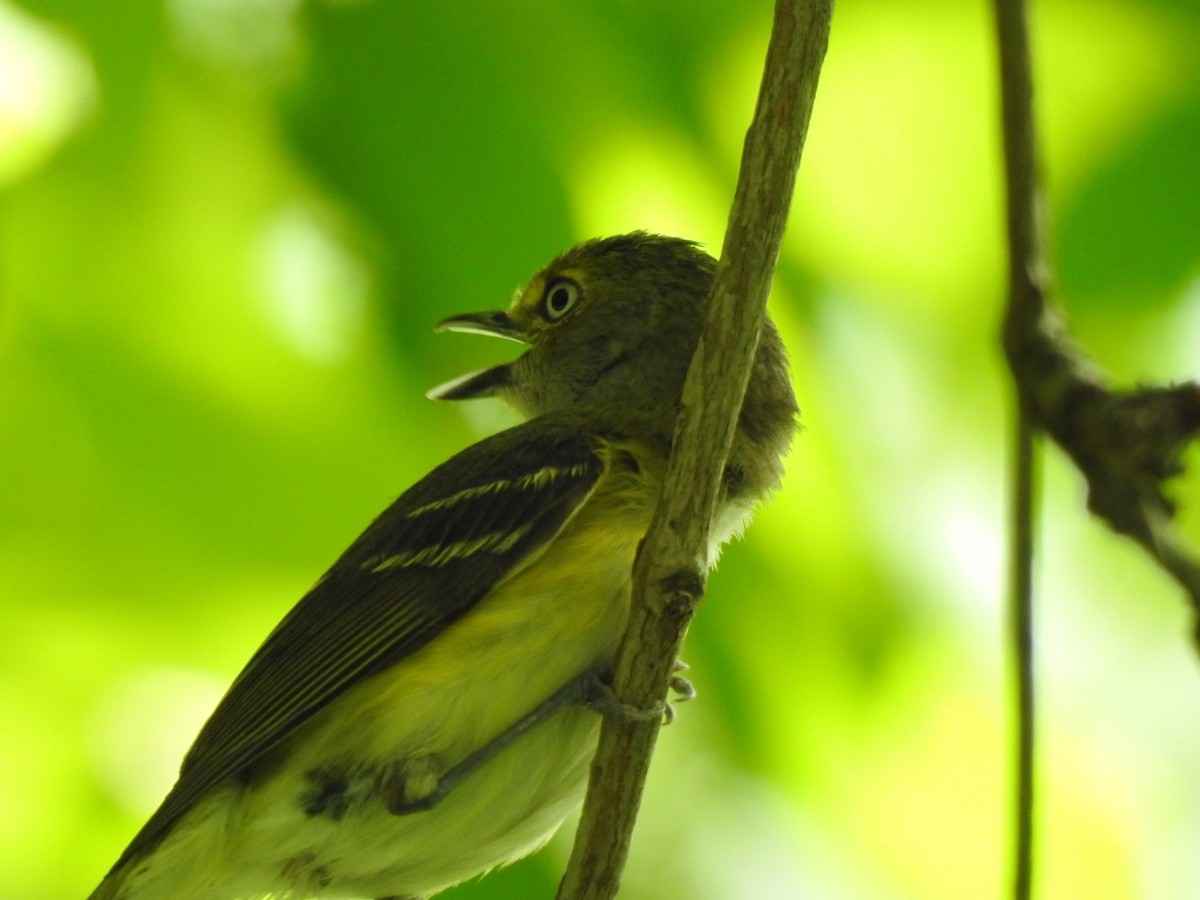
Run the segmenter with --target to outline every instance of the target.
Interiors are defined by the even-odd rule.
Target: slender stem
[[[1014,490],[1011,624],[1016,668],[1017,709],[1014,895],[1020,900],[1030,897],[1033,870],[1034,756],[1034,706],[1031,569],[1032,558],[1035,430],[1053,439],[1070,457],[1088,482],[1088,508],[1115,531],[1136,540],[1185,590],[1196,617],[1193,638],[1200,652],[1200,557],[1173,525],[1175,506],[1164,490],[1165,482],[1184,471],[1183,451],[1200,435],[1200,384],[1188,383],[1114,391],[1095,364],[1075,346],[1049,297],[1049,276],[1044,257],[1029,40],[1025,0],[993,0],[999,55],[1008,241],[1008,298],[1004,327],[1004,347],[1016,389],[1018,414]]]
[[[1016,695],[1015,718],[1015,756],[1014,841],[1012,865],[1013,897],[1017,900],[1029,900],[1032,891],[1035,790],[1035,663],[1034,658],[1032,573],[1034,549],[1034,506],[1036,491],[1036,451],[1034,430],[1027,415],[1018,408],[1016,415],[1012,485],[1009,620],[1013,676]]]
[[[635,564],[630,620],[614,666],[613,689],[619,700],[646,709],[661,701],[693,611],[704,590],[707,535],[762,323],[830,28],[833,0],[777,0],[759,97],[745,144],[723,249],[710,301],[709,317],[688,373],[662,495]],[[617,892],[658,727],[658,721],[626,724],[605,719],[571,859],[558,891],[559,900],[608,900]]]
[[[1007,205],[1007,226],[1009,257],[1009,292],[1005,325],[1005,345],[1011,362],[1021,355],[1027,335],[1037,329],[1044,319],[1047,272],[1043,259],[1030,55],[1025,0],[996,0],[995,8],[1000,67]],[[1035,790],[1035,696],[1033,647],[1032,578],[1035,478],[1035,430],[1025,386],[1014,364],[1017,391],[1012,502],[1009,615],[1016,696],[1014,831],[1012,886],[1014,900],[1029,900],[1032,894]]]

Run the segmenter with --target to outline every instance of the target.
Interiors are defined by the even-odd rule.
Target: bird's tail
[[[125,887],[130,867],[129,862],[123,861],[112,868],[99,884],[88,897],[87,900],[120,900],[126,896]]]
[[[119,873],[112,873],[103,880],[100,884],[89,896],[86,900],[117,900],[121,887],[120,882],[115,876]]]

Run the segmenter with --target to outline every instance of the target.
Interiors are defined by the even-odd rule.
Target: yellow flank
[[[618,478],[606,477],[585,506],[541,555],[499,585],[467,616],[455,623],[446,633],[391,669],[357,687],[334,705],[342,707],[334,716],[343,730],[348,717],[376,721],[380,726],[379,755],[394,753],[402,732],[409,753],[437,753],[451,763],[489,741],[573,677],[608,661],[619,639],[626,614],[633,556],[649,522],[650,502],[636,502]],[[463,697],[479,698],[482,709]],[[487,685],[473,683],[482,675]]]
[[[490,742],[580,674],[608,665],[627,618],[632,564],[652,511],[663,461],[631,447],[613,449],[638,455],[639,474],[610,465],[585,503],[545,550],[503,579],[477,607],[415,653],[348,691],[290,736],[288,751],[271,777],[240,790],[231,788],[211,795],[174,829],[156,852],[156,869],[136,877],[130,898],[204,900],[206,893],[179,893],[176,884],[208,885],[221,897],[251,895],[250,886],[275,883],[283,873],[296,897],[312,896],[334,882],[339,896],[386,896],[398,883],[411,893],[427,894],[535,849],[546,841],[582,796],[599,723],[598,714],[584,708],[568,708],[526,734],[458,785],[431,810],[399,817],[388,812],[373,773],[397,761],[423,759],[442,773]],[[353,804],[341,818],[307,813],[298,800],[311,790],[312,772],[342,772]]]
[[[305,818],[293,799],[303,790],[305,772],[353,754],[353,763],[367,768],[390,760],[429,756],[445,770],[488,743],[576,676],[608,664],[619,640],[627,614],[632,563],[650,516],[652,498],[631,486],[634,479],[621,474],[603,478],[595,493],[542,555],[503,582],[468,615],[409,658],[352,689],[297,735],[296,751],[276,778],[248,795],[233,834],[239,858],[282,862],[309,857],[339,860],[339,881],[363,896],[378,896],[388,884],[399,883],[431,891],[542,844],[583,792],[599,716],[586,709],[567,710],[522,737],[427,812],[399,817],[385,813],[382,802],[372,802],[365,813],[335,823]],[[297,843],[279,842],[280,833],[296,835]],[[441,848],[458,847],[451,864]],[[275,823],[271,830],[257,828],[260,822]]]

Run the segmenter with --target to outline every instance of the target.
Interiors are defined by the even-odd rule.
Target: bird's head
[[[507,310],[453,316],[440,323],[436,330],[478,333],[507,338],[528,345],[529,350],[513,362],[463,376],[429,391],[431,398],[451,400],[498,396],[529,418],[566,407],[618,403],[641,409],[677,410],[686,371],[705,320],[705,308],[717,262],[694,243],[681,239],[638,232],[584,242],[563,253],[519,289]],[[784,390],[791,402],[782,347],[769,321],[760,340],[757,368],[783,366],[780,378],[770,378],[774,391]]]

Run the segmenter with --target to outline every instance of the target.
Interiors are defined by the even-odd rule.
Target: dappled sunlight
[[[862,735],[860,745],[850,750],[856,763],[836,773],[839,788],[833,813],[855,840],[867,842],[901,887],[901,895],[940,900],[997,895],[1002,875],[1002,860],[998,853],[979,854],[979,848],[1003,845],[1006,760],[1003,724],[994,691],[984,692],[962,681],[955,669],[965,658],[936,641],[921,641],[908,648],[908,658],[894,668],[873,728]],[[914,706],[912,696],[926,695],[930,701]]]
[[[239,77],[274,82],[294,64],[299,51],[298,18],[301,0],[166,0],[166,17],[173,36],[183,52],[215,67],[222,68]]]
[[[96,775],[114,800],[135,819],[149,816],[176,780],[183,756],[227,688],[227,678],[213,673],[163,667],[133,671],[112,685],[99,698],[93,713],[88,735]]]
[[[1045,873],[1042,881],[1046,897],[1147,897],[1145,876],[1128,850],[1140,829],[1144,806],[1128,768],[1092,745],[1075,740],[1069,728],[1057,729],[1053,713],[1046,717],[1041,784],[1045,853],[1060,862]],[[1162,896],[1189,896],[1186,877],[1178,879]]]
[[[818,335],[809,330],[809,323],[795,313],[786,288],[776,288],[769,308],[788,350],[794,388],[800,404],[800,429],[784,462],[783,487],[758,511],[748,533],[756,548],[786,572],[792,565],[801,546],[808,557],[807,576],[810,584],[836,589],[855,554],[857,521],[847,502],[851,489],[840,452],[835,427],[838,399],[826,390]]]
[[[640,229],[685,237],[702,242],[710,253],[718,256],[731,193],[724,192],[704,168],[696,152],[683,137],[662,128],[631,124],[623,128],[615,122],[612,129],[572,163],[573,215],[577,232],[582,235],[605,235]]]
[[[1167,362],[1180,377],[1200,378],[1200,359],[1196,353],[1200,345],[1200,262],[1198,262],[1194,278],[1187,286],[1181,295],[1174,313],[1163,326],[1161,335]]]
[[[730,779],[719,771],[709,772],[715,803],[698,811],[684,836],[679,859],[696,883],[696,900],[725,900],[734,896],[743,900],[775,900],[787,897],[885,897],[889,895],[879,875],[863,865],[852,845],[841,842],[801,807],[788,802],[768,783],[746,779]]]
[[[939,336],[912,319],[864,305],[856,298],[840,297],[822,305],[819,312],[825,355],[823,375],[840,404],[832,412],[838,419],[830,425],[844,442],[838,453],[855,461],[852,469],[877,473],[879,477],[855,480],[852,501],[860,511],[858,539],[875,541],[878,559],[887,560],[894,573],[920,587],[927,603],[942,604],[951,615],[991,614],[1002,592],[1003,500],[1000,489],[1003,460],[996,425],[989,426],[990,435],[979,434],[983,411],[990,407],[992,422],[998,421],[1001,410],[998,397],[969,398],[936,364]],[[984,359],[988,348],[980,346],[977,358]]]
[[[880,299],[896,302],[915,312],[935,306],[958,306],[958,292],[975,288],[996,266],[995,228],[999,185],[994,176],[995,132],[991,117],[990,53],[982,7],[923,3],[839,8],[802,163],[786,246],[788,252],[839,282],[872,286]],[[731,167],[740,152],[742,121],[738,114],[758,77],[763,31],[732,43],[726,57],[713,61],[714,82],[732,72],[740,90],[713,91],[712,125]]]
[[[283,209],[263,228],[261,262],[264,293],[268,315],[281,336],[298,355],[317,364],[329,364],[342,361],[357,348],[362,338],[370,277],[365,265],[341,246],[323,223],[303,207],[291,206]]]
[[[77,43],[64,33],[28,16],[4,0],[0,0],[0,188],[29,174],[46,161],[91,115],[97,102],[97,86],[90,62]]]
[[[517,355],[517,345],[431,331],[446,315],[504,306],[515,285],[576,239],[643,228],[693,238],[718,255],[770,19],[769,4],[692,3],[685,17],[656,4],[458,5],[282,0],[170,0],[160,7],[61,0],[34,17],[0,0],[0,256],[0,769],[10,774],[0,837],[4,900],[53,900],[86,892],[171,783],[189,741],[260,639],[388,502],[455,451],[516,421],[498,401],[435,405],[425,389]],[[1010,395],[998,343],[1004,276],[994,46],[987,7],[934,0],[839,4],[770,309],[789,350],[802,423],[780,489],[714,571],[685,652],[699,696],[661,736],[624,888],[629,900],[878,900],[1000,897],[1007,883],[1011,770],[1004,611]],[[1134,548],[1087,517],[1085,485],[1055,450],[1042,463],[1037,653],[1042,731],[1040,891],[1049,899],[1200,897],[1200,676],[1179,591]],[[1073,248],[1064,289],[1074,332],[1123,381],[1196,379],[1200,341],[1200,256],[1188,198],[1200,195],[1199,149],[1172,148],[1170,245],[1137,223],[1158,222],[1163,195],[1141,190],[1164,143],[1182,143],[1200,121],[1200,13],[1187,5],[1038,0],[1034,18],[1053,248]],[[550,895],[570,840],[565,834],[546,853],[444,894],[447,900]],[[1200,447],[1191,450],[1192,474],[1170,485],[1192,539],[1200,539]],[[1112,284],[1114,241],[1144,265]]]
[[[1146,127],[1146,122],[1172,103],[1179,88],[1198,75],[1195,50],[1200,34],[1195,25],[1171,13],[1169,8],[1096,0],[1060,0],[1037,10],[1033,52],[1037,60],[1038,98],[1037,121],[1043,135],[1048,185],[1067,200],[1074,189],[1114,151]]]

